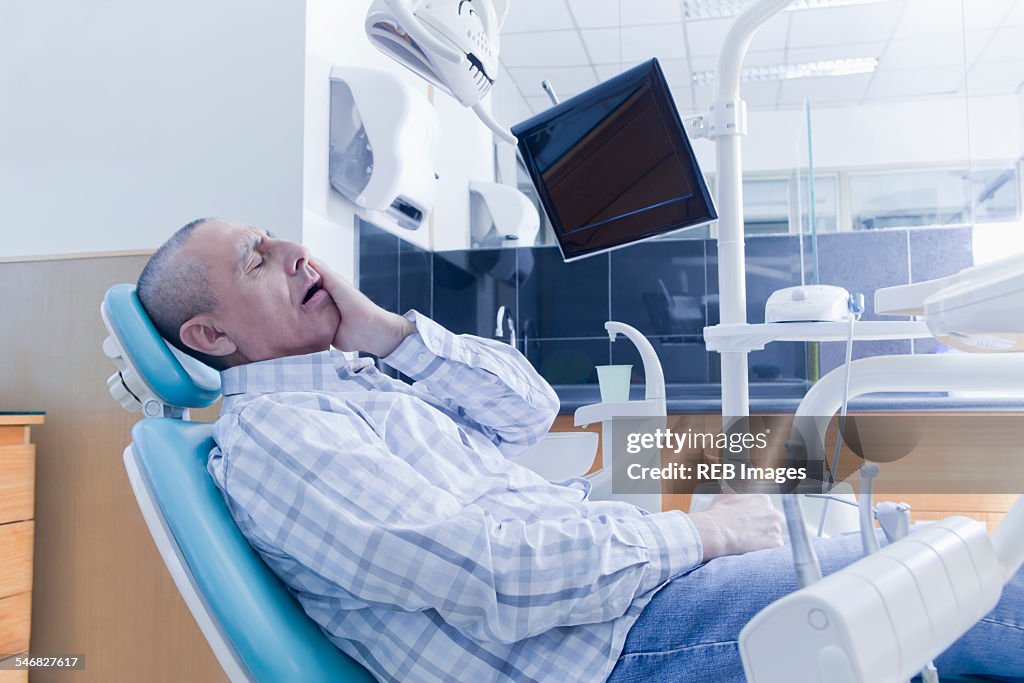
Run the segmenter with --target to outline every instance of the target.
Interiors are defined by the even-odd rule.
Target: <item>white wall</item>
[[[385,70],[398,74],[413,88],[428,98],[427,83],[371,46],[364,32],[364,19],[371,0],[307,0],[307,48],[305,94],[304,243],[350,278],[354,272],[354,207],[330,188],[328,175],[329,113],[329,75],[332,65],[354,65]],[[469,245],[469,179],[493,179],[493,158],[491,152],[491,135],[470,110],[461,107],[449,95],[435,91],[432,96],[440,121],[438,162],[436,170],[441,178],[433,214],[418,231],[395,230],[404,238],[426,248],[462,248]]]
[[[153,248],[175,229],[196,216],[219,215],[262,226],[295,240],[301,237],[302,147],[302,77],[305,32],[303,3],[272,0],[179,0],[169,3],[140,3],[130,0],[25,2],[0,0],[0,257]]]

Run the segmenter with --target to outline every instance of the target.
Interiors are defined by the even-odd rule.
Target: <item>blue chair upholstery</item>
[[[158,398],[166,404],[183,408],[202,408],[213,404],[220,396],[220,376],[216,371],[174,350],[160,335],[146,313],[138,297],[134,285],[120,284],[110,288],[104,298],[104,309],[111,331],[120,343],[141,377]],[[189,364],[187,370],[182,363],[182,358]]]
[[[255,681],[279,682],[373,681],[372,677],[356,663],[336,648],[305,613],[284,585],[247,542],[231,518],[219,489],[215,486],[205,467],[213,444],[211,425],[163,418],[146,418],[137,423],[132,431],[133,445],[140,465],[173,536],[212,613]]]
[[[176,570],[182,568],[201,599],[202,607],[188,603],[201,626],[206,616],[227,642],[247,679],[259,682],[361,682],[374,680],[366,670],[334,646],[245,539],[232,518],[221,493],[207,472],[208,455],[213,446],[212,425],[162,417],[150,417],[137,422],[132,431],[132,443],[125,455],[130,477],[136,467],[143,482],[132,481],[145,515],[150,499],[161,524],[169,534],[174,553],[161,546],[161,551],[184,597],[188,598]],[[106,322],[141,376],[163,402],[181,407],[199,407],[212,404],[219,395],[219,375],[208,368],[216,381],[200,367],[187,370],[156,331],[130,285],[118,285],[109,290],[103,304]],[[147,521],[159,547],[162,535],[147,516]],[[179,558],[184,567],[172,566]]]

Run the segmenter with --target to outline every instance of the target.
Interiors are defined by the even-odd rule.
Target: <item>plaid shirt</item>
[[[454,335],[413,310],[407,316],[419,329],[383,361],[416,380],[411,386],[380,373],[369,359],[350,360],[337,350],[236,366],[222,373],[225,398],[208,467],[242,532],[335,645],[385,681],[601,681],[612,671],[628,631],[657,588],[702,560],[699,535],[681,511],[650,514],[626,503],[589,501],[589,483],[580,478],[552,484],[514,460],[545,434],[557,411],[559,401],[551,388],[513,347],[492,340]]]

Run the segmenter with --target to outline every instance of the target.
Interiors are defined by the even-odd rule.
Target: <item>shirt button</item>
[[[421,362],[426,362],[428,359],[428,355],[425,353],[422,353],[418,354],[417,359]]]

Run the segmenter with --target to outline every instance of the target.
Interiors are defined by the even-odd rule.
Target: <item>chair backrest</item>
[[[112,336],[104,343],[104,350],[118,366],[124,386],[145,406],[147,396],[151,396],[163,404],[184,409],[205,407],[214,403],[220,396],[220,376],[215,370],[180,352],[162,338],[142,306],[134,286],[120,283],[108,289],[101,306],[101,315]]]
[[[207,461],[214,444],[211,425],[161,417],[141,419],[132,430],[132,443],[125,453],[126,467],[147,522],[174,579],[223,666],[232,679],[266,682],[287,681],[373,681],[369,673],[336,647],[302,609],[287,588],[254,551],[233,521],[222,495],[207,472]],[[209,403],[210,385],[198,386],[153,328],[130,286],[120,285],[108,292],[104,307],[104,318],[124,353],[163,402],[175,396],[190,408]]]

